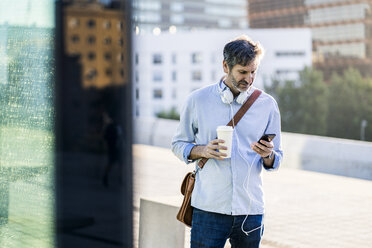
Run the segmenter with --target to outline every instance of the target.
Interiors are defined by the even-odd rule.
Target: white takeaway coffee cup
[[[222,158],[230,158],[231,156],[232,142],[233,132],[233,128],[230,126],[218,126],[216,130],[217,132],[217,138],[225,141],[226,142],[222,143],[219,144],[227,147],[227,150],[220,150],[220,152],[228,154],[227,155],[227,156]]]

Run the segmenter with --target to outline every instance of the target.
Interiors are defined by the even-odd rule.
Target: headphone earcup
[[[228,88],[222,92],[221,97],[222,102],[226,104],[230,104],[232,103],[234,98],[233,99],[233,95],[229,89]]]
[[[247,91],[243,91],[245,92],[241,92],[238,96],[236,100],[237,103],[242,105],[242,103],[243,105],[245,101],[248,96],[248,95]]]

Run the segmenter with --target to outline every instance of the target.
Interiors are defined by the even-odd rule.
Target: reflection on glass
[[[54,1],[49,0],[33,1],[21,0],[17,1],[1,0],[0,5],[0,144],[0,247],[12,248],[33,247],[54,247],[54,212],[53,149],[54,149],[52,92],[54,71],[53,67]]]

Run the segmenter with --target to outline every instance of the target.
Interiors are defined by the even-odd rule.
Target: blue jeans
[[[260,244],[261,236],[264,228],[260,228],[248,234],[248,236],[241,231],[241,226],[246,216],[242,215],[237,216],[227,215],[209,212],[194,208],[193,215],[191,233],[191,248],[197,248],[201,247],[206,248],[223,248],[228,238],[232,248],[258,248]],[[249,231],[261,226],[262,224],[263,215],[249,215],[244,224],[244,231]]]

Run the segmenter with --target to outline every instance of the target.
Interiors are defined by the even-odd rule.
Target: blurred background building
[[[313,63],[315,67],[323,71],[326,78],[328,78],[332,72],[340,73],[349,67],[357,68],[364,75],[372,75],[371,67],[372,65],[372,11],[371,6],[372,2],[367,0],[295,0],[291,1],[279,0],[249,0],[249,22],[250,28],[311,28],[312,32],[313,50]]]
[[[100,88],[123,84],[125,80],[124,78],[128,73],[124,73],[125,61],[125,52],[124,42],[126,33],[125,26],[123,22],[123,12],[119,9],[112,9],[98,1],[91,3],[92,1],[77,1],[70,1],[70,5],[66,5],[64,9],[65,43],[66,54],[72,56],[79,56],[79,62],[82,67],[81,80],[84,87],[96,87]]]
[[[170,1],[172,0],[133,0],[133,19],[137,33],[157,33],[164,31],[176,32],[178,30],[209,29],[228,29],[247,28],[248,26],[247,6],[248,4],[247,0],[232,0],[228,1],[220,0],[204,0],[200,1],[196,0]]]
[[[306,66],[311,67],[311,33],[309,29],[275,29],[271,30],[259,29],[247,29],[243,30],[210,30],[190,32],[180,32],[176,34],[165,33],[157,36],[152,34],[135,36],[134,41],[133,75],[134,88],[134,112],[137,117],[152,117],[162,112],[168,112],[174,110],[178,113],[190,92],[207,85],[217,83],[224,74],[222,66],[224,45],[230,40],[242,34],[247,34],[262,44],[266,51],[255,80],[255,86],[263,88],[265,83],[270,84],[272,78],[284,78],[290,80],[296,80],[299,72]]]

